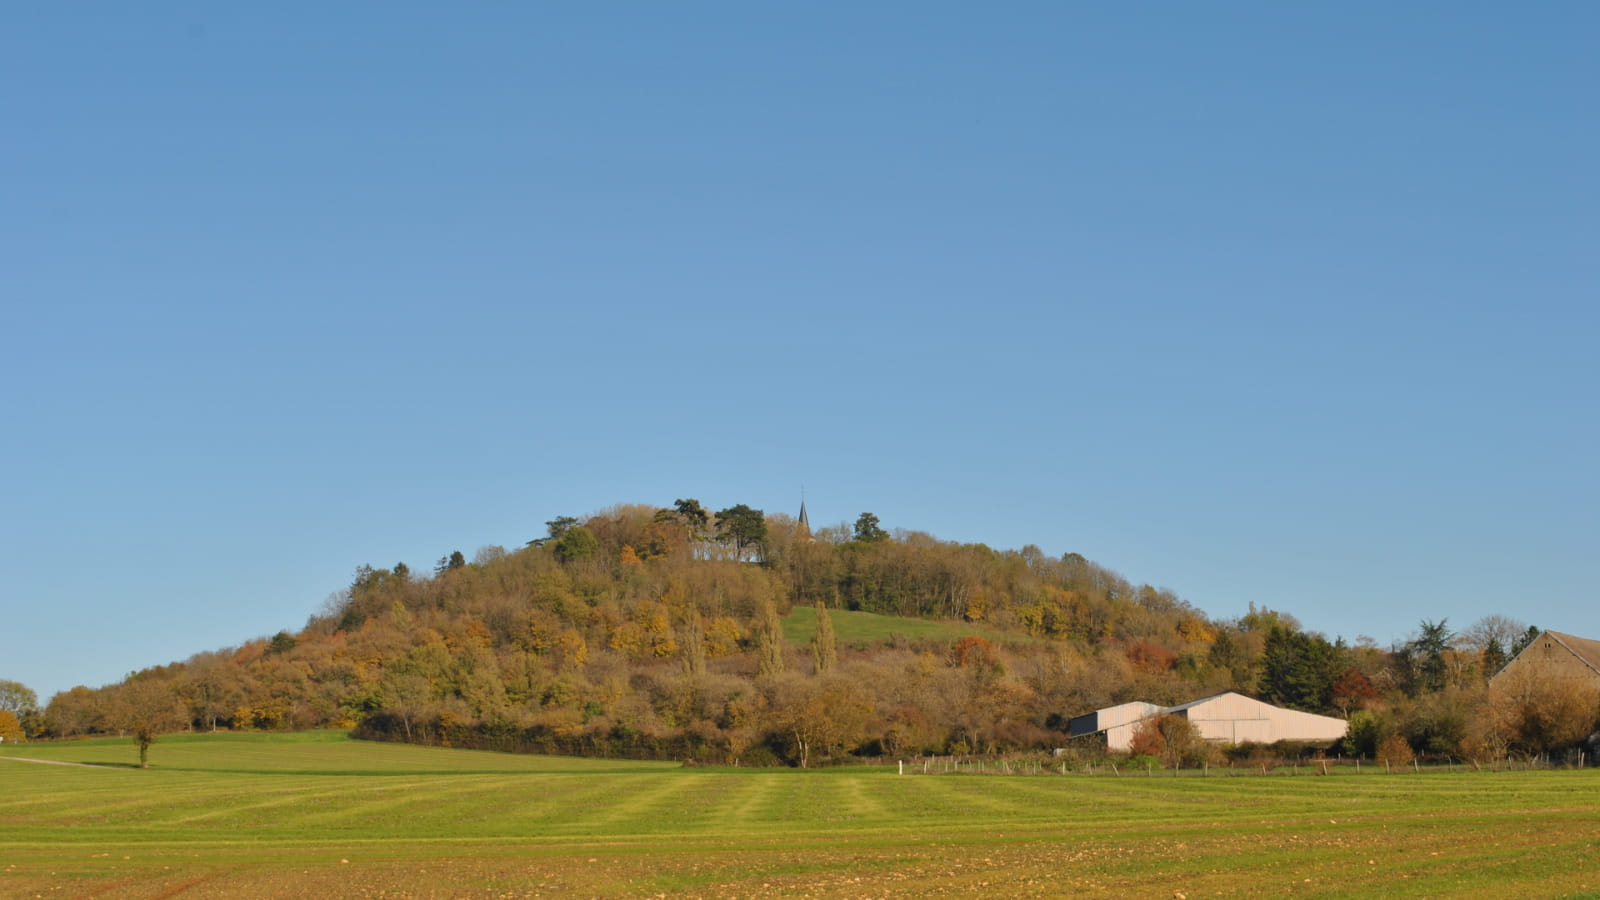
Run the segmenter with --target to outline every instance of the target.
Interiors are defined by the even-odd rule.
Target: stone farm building
[[[1600,642],[1557,632],[1546,630],[1530,643],[1498,673],[1490,681],[1490,687],[1505,690],[1514,690],[1513,686],[1519,683],[1547,683],[1564,680],[1574,681],[1600,688]]]
[[[1333,741],[1346,736],[1346,720],[1276,707],[1233,691],[1170,707],[1146,703],[1127,703],[1075,717],[1068,722],[1071,736],[1103,735],[1109,750],[1127,751],[1141,722],[1160,715],[1178,715],[1188,719],[1204,739],[1222,744],[1269,743],[1280,741]]]

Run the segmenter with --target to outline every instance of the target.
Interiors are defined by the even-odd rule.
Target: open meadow
[[[139,771],[131,742],[104,740],[5,747],[0,763],[0,897],[689,897],[1088,896],[1121,897],[1600,897],[1600,771],[1410,773],[1227,777],[897,775],[894,765],[815,771],[682,768],[672,764],[523,756],[357,742],[338,732],[173,736],[154,745],[150,769]],[[94,766],[23,763],[21,757]]]

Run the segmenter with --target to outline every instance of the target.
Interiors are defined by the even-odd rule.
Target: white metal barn
[[[1068,726],[1070,735],[1074,737],[1104,732],[1109,749],[1126,750],[1130,746],[1133,734],[1139,723],[1146,719],[1160,714],[1165,708],[1148,702],[1131,702],[1099,710],[1069,719]]]
[[[1300,741],[1333,741],[1345,736],[1347,728],[1346,720],[1276,707],[1232,691],[1171,707],[1162,707],[1146,703],[1128,703],[1073,718],[1068,722],[1072,737],[1103,732],[1109,750],[1124,751],[1130,749],[1132,737],[1140,722],[1164,714],[1183,716],[1189,720],[1204,739],[1222,744],[1269,743],[1285,740]]]
[[[1185,716],[1205,739],[1230,744],[1249,743],[1270,743],[1283,740],[1298,741],[1331,741],[1345,737],[1348,725],[1347,720],[1277,707],[1233,692],[1229,692],[1166,709],[1165,713]]]

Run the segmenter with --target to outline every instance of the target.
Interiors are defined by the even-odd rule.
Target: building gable
[[[1552,631],[1545,630],[1489,681],[1491,685],[1508,683],[1519,678],[1533,678],[1544,681],[1555,679],[1570,679],[1592,682],[1600,686],[1600,642]]]

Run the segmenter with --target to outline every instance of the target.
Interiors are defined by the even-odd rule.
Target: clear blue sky
[[[1226,618],[1265,604],[1332,636],[1402,639],[1424,618],[1463,626],[1491,612],[1600,638],[1596,387],[1600,387],[1600,7],[1590,3],[511,4],[472,11],[421,4],[33,4],[0,14],[0,467],[0,602],[4,607],[0,674],[49,694],[302,625],[364,563],[428,568],[450,550],[522,545],[555,516],[686,497],[795,513],[803,484],[814,522],[852,521],[860,511],[946,539],[1078,553]]]

